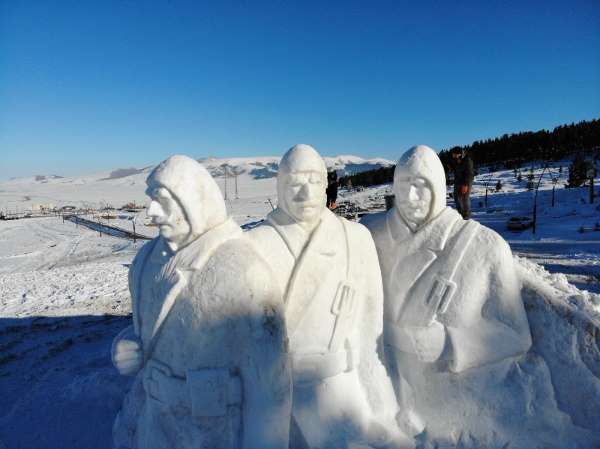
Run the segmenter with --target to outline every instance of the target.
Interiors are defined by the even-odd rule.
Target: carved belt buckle
[[[341,282],[336,293],[336,296],[332,305],[331,309],[331,313],[335,315],[346,314],[350,314],[353,308],[354,302],[354,297],[355,291],[353,287],[349,284],[345,282]]]
[[[457,289],[457,284],[453,281],[440,277],[436,275],[428,302],[433,308],[434,312],[434,316],[445,313]]]
[[[159,363],[151,359],[148,361],[148,365],[144,374],[143,383],[147,394],[153,399],[161,403],[165,403],[164,398],[160,398],[160,388],[159,384],[161,377],[171,377],[172,373],[169,367]]]

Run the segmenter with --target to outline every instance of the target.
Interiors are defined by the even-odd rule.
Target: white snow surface
[[[131,323],[127,268],[141,243],[105,235],[54,217],[0,222],[0,433],[0,449],[55,448],[110,448],[112,424],[131,381],[117,374],[110,361],[110,344],[117,333]],[[538,229],[534,236],[531,229],[514,233],[506,230],[506,222],[510,216],[531,215],[534,194],[525,189],[527,171],[523,169],[523,181],[517,182],[511,170],[497,171],[490,177],[485,173],[477,177],[472,198],[475,219],[497,231],[510,243],[524,288],[524,301],[534,343],[520,367],[545,370],[555,391],[545,392],[564,414],[564,420],[555,425],[564,425],[566,442],[562,447],[597,448],[600,442],[600,336],[600,231],[593,231],[600,216],[595,204],[589,204],[587,188],[563,189],[567,173],[565,161],[562,175],[558,173],[559,162],[550,170],[561,178],[556,187],[556,207],[550,207],[551,181],[543,179],[538,197]],[[102,181],[85,177],[11,181],[0,184],[0,209],[23,203],[113,202],[116,206],[134,199],[142,204],[147,172]],[[247,177],[239,200],[231,200],[227,207],[240,224],[263,218],[271,208],[265,202],[268,197],[275,203],[275,178]],[[526,419],[536,428],[536,416],[544,413],[534,406],[545,403],[532,395],[530,411],[498,425],[498,437],[489,441],[475,441],[457,430],[443,443],[422,439],[421,447],[513,448],[507,440],[515,421]],[[352,192],[341,191],[337,203],[350,202],[371,210],[383,208],[383,195],[391,191],[390,184]],[[491,177],[490,188],[500,179],[504,183],[502,192],[488,194],[488,207],[483,206],[486,178]],[[525,394],[539,394],[534,385],[517,384]],[[234,197],[233,178],[228,178],[228,194]],[[508,373],[506,383],[517,377],[520,373]],[[536,165],[534,172],[538,176],[542,169]],[[222,188],[225,178],[216,178]],[[239,188],[244,175],[238,176]]]

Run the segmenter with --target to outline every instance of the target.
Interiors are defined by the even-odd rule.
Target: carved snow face
[[[410,228],[414,232],[441,213],[446,206],[446,185],[444,169],[436,152],[432,149],[424,145],[418,145],[405,152],[399,160],[394,173],[394,180],[395,206],[399,214]]]
[[[173,251],[186,245],[209,230],[227,220],[227,214],[225,204],[219,188],[213,178],[203,166],[194,159],[181,155],[174,155],[162,162],[152,170],[146,181],[147,185],[146,193],[153,201],[148,211],[148,215],[159,225],[163,223],[160,230],[161,234]]]
[[[424,177],[411,176],[397,179],[394,185],[396,207],[403,218],[408,222],[418,226],[426,222],[429,217],[432,205],[433,193],[428,181]]]
[[[314,148],[305,144],[298,144],[286,152],[281,161],[277,178],[278,203],[281,208],[295,221],[305,227],[309,228],[315,225],[326,207],[326,187],[327,171],[323,160]]]
[[[184,212],[179,203],[171,194],[168,189],[161,187],[156,188],[149,188],[146,193],[151,198],[151,202],[147,210],[147,216],[151,218],[153,224],[159,226],[159,230],[162,237],[169,242],[172,242],[178,245],[185,241],[188,237],[191,231],[191,227],[187,220]]]
[[[321,171],[310,170],[308,171],[298,171],[292,172],[286,175],[284,190],[284,210],[296,221],[302,223],[311,223],[318,219],[324,210],[326,201],[325,194],[325,179]]]

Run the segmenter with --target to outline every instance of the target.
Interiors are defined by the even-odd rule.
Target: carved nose
[[[408,194],[409,200],[419,200],[419,196],[417,190],[414,186],[411,186],[409,190],[409,196]]]
[[[310,185],[309,183],[304,183],[306,184],[303,184],[298,194],[298,198],[301,200],[306,200],[310,198],[311,194],[311,190]]]
[[[160,215],[160,207],[156,201],[152,200],[146,212],[147,216],[151,217]]]

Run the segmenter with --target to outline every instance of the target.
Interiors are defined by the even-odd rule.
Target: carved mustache
[[[151,220],[155,225],[163,226],[164,225],[169,225],[169,223],[165,219],[154,217],[152,217]]]
[[[399,205],[410,208],[414,209],[423,208],[427,206],[427,202],[423,200],[411,201],[407,200],[399,201]]]
[[[295,204],[302,207],[316,207],[321,204],[320,202],[312,201],[295,201]]]

